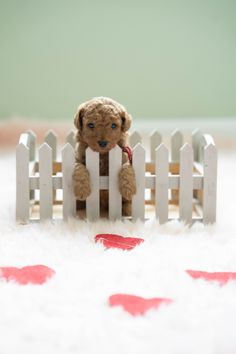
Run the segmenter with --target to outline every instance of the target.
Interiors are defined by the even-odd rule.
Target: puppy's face
[[[120,118],[112,114],[105,117],[101,114],[92,115],[94,114],[85,117],[83,121],[82,134],[84,142],[86,142],[91,149],[100,153],[105,153],[112,149],[117,144],[120,139],[121,133],[121,127],[122,123]]]
[[[122,106],[113,100],[102,98],[93,99],[81,105],[75,117],[75,125],[78,130],[78,140],[85,143],[94,151],[101,153],[101,154],[106,153],[122,141],[122,135],[130,128],[131,118],[126,111],[123,106]]]

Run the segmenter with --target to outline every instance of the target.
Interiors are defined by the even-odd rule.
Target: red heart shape
[[[130,250],[141,243],[145,241],[144,240],[140,238],[126,237],[120,235],[112,234],[99,234],[95,236],[95,242],[102,242],[105,247],[108,248],[116,248],[126,250]]]
[[[56,272],[52,269],[46,266],[42,265],[36,265],[32,266],[26,266],[22,268],[12,267],[0,267],[0,278],[3,278],[8,281],[14,281],[22,285],[25,285],[29,283],[36,284],[41,284],[45,283],[47,279],[51,278],[55,273]]]
[[[209,281],[216,281],[220,283],[220,285],[224,285],[230,281],[232,280],[236,280],[236,272],[210,272],[194,270],[186,270],[186,271],[192,278],[197,279],[203,279]]]
[[[146,313],[149,309],[155,308],[157,309],[160,305],[165,304],[169,304],[173,302],[173,300],[166,298],[154,298],[146,299],[142,297],[133,295],[123,294],[114,294],[109,297],[109,302],[110,306],[122,306],[125,311],[129,312],[132,316],[138,315],[142,315]]]

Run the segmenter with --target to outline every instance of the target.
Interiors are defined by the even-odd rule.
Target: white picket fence
[[[171,134],[170,145],[170,153],[167,146],[163,143],[161,134],[156,131],[150,136],[150,157],[147,163],[146,152],[141,143],[142,139],[139,133],[135,132],[130,136],[130,144],[133,149],[133,167],[136,175],[137,191],[132,200],[132,220],[146,220],[146,205],[152,205],[155,216],[161,224],[173,219],[170,215],[170,208],[173,204],[178,210],[178,216],[173,217],[189,224],[196,220],[202,221],[206,224],[215,222],[216,216],[217,151],[212,136],[196,131],[192,134],[192,144],[184,143],[183,134],[177,130]],[[78,216],[76,210],[76,201],[74,196],[72,175],[74,167],[74,155],[75,139],[73,130],[66,138],[66,143],[61,150],[61,156],[58,161],[57,136],[51,131],[45,135],[45,142],[36,150],[36,135],[31,131],[21,135],[16,150],[16,218],[19,223],[27,223],[36,217],[32,217],[34,208],[38,205],[39,210],[36,220],[53,219],[55,206],[62,205],[62,211],[60,217],[66,220],[71,217]],[[99,176],[99,154],[88,148],[86,152],[86,165],[90,173],[92,191],[86,202],[86,217],[90,220],[97,220],[100,216],[99,196],[100,190],[109,189],[109,207],[108,218],[113,220],[122,218],[122,198],[118,189],[118,173],[122,164],[122,150],[117,146],[109,152],[109,176]],[[56,194],[58,190],[62,190],[62,200],[58,200]],[[151,191],[147,199],[147,190]],[[37,200],[36,194],[37,190],[39,195]],[[193,215],[193,210],[197,215]]]

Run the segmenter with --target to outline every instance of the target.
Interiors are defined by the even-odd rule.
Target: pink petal
[[[173,300],[166,298],[152,298],[146,299],[142,297],[133,295],[123,294],[114,294],[109,297],[109,302],[110,306],[122,306],[125,311],[129,312],[132,316],[139,315],[143,315],[149,310],[153,308],[157,309],[158,308],[163,304],[169,304],[174,301]]]
[[[0,278],[3,278],[8,281],[14,281],[22,285],[25,285],[30,283],[35,284],[41,284],[45,283],[47,279],[51,278],[55,273],[56,272],[52,269],[46,266],[42,265],[36,265],[32,266],[26,266],[22,268],[12,267],[0,267]]]
[[[116,248],[126,250],[130,250],[145,241],[141,238],[125,237],[120,235],[112,234],[99,234],[95,236],[95,242],[102,242],[106,249],[107,248]]]
[[[220,285],[224,285],[230,281],[235,280],[236,280],[236,272],[210,272],[195,270],[186,270],[186,271],[192,278],[197,279],[203,279],[209,281],[216,281],[220,283]]]

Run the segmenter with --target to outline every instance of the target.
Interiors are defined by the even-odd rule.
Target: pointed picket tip
[[[45,139],[44,139],[48,144],[49,145],[55,146],[56,149],[57,140],[58,136],[57,135],[53,130],[49,130],[45,135]]]
[[[129,138],[129,142],[132,148],[133,147],[138,143],[141,142],[142,139],[140,134],[136,131],[135,131],[132,133],[131,134]]]
[[[183,144],[183,135],[177,128],[171,135],[171,157],[172,161],[178,161],[179,159],[179,155],[180,151],[179,150],[180,148]]]
[[[201,144],[201,140],[203,135],[202,131],[197,128],[192,133],[191,139],[192,141],[192,145],[194,152],[194,161],[199,161],[199,149]]]
[[[56,139],[58,137],[56,133],[51,129],[47,131],[45,135],[45,139],[48,138],[52,138]]]
[[[204,147],[204,151],[216,153],[217,151],[217,149],[214,143],[210,143]]]
[[[74,129],[71,129],[67,135],[67,137],[72,136],[76,135],[75,134],[75,133]]]
[[[162,142],[162,136],[159,132],[155,130],[155,132],[154,130],[150,136],[150,140],[151,156],[152,161],[154,158],[154,154],[156,147],[158,147]]]
[[[49,130],[45,136],[45,142],[52,148],[53,160],[55,161],[57,157],[57,136],[54,131],[50,130]]]
[[[139,138],[140,140],[141,138],[141,137],[140,133],[135,130],[136,131],[133,131],[130,135],[130,137],[134,137],[134,136]]]
[[[176,129],[175,128],[171,134],[172,137],[178,135],[182,136],[183,135],[181,131],[177,128]]]
[[[193,130],[191,134],[193,138],[193,136],[198,136],[202,135],[202,131],[198,128],[197,128]]]
[[[72,146],[68,141],[63,147],[61,151],[62,153],[62,155],[68,153],[68,152],[70,153],[74,153],[74,148]]]
[[[76,142],[75,137],[75,133],[72,129],[67,135],[66,138],[66,142],[69,143],[74,147],[75,147]]]
[[[180,141],[182,145],[183,139],[183,134],[179,129],[175,129],[171,134],[171,140],[172,142],[176,141]]]
[[[186,152],[190,152],[190,154],[193,150],[190,144],[189,143],[185,143],[180,149],[181,154],[182,153]]]
[[[208,134],[204,134],[203,136],[204,146],[212,144],[215,145],[214,139],[213,139],[212,135]]]
[[[18,150],[27,150],[25,151],[29,150],[28,146],[27,146],[23,143],[22,142],[20,143],[16,146],[17,151]]]
[[[75,136],[75,131],[74,130],[70,130],[66,137],[66,139],[74,138]]]
[[[50,152],[50,153],[52,152],[52,148],[45,142],[39,147],[39,153]]]
[[[139,154],[137,155],[145,154],[145,150],[141,143],[137,143],[133,149],[133,154]]]
[[[86,156],[90,156],[95,152],[89,147],[87,147],[85,153]]]
[[[20,136],[19,140],[19,144],[22,143],[26,146],[29,146],[30,142],[30,135],[27,133],[22,133]]]
[[[36,140],[36,133],[34,133],[34,131],[30,129],[27,131],[27,132],[33,140]]]
[[[156,140],[162,140],[162,135],[156,130],[155,130],[150,134],[150,138]]]
[[[168,149],[164,143],[161,143],[155,150],[156,153],[159,153],[164,151],[168,153]]]
[[[19,143],[16,147],[16,162],[19,167],[21,163],[21,158],[25,159],[26,157],[27,161],[29,159],[29,155],[30,151],[29,147],[27,146],[23,143]]]

